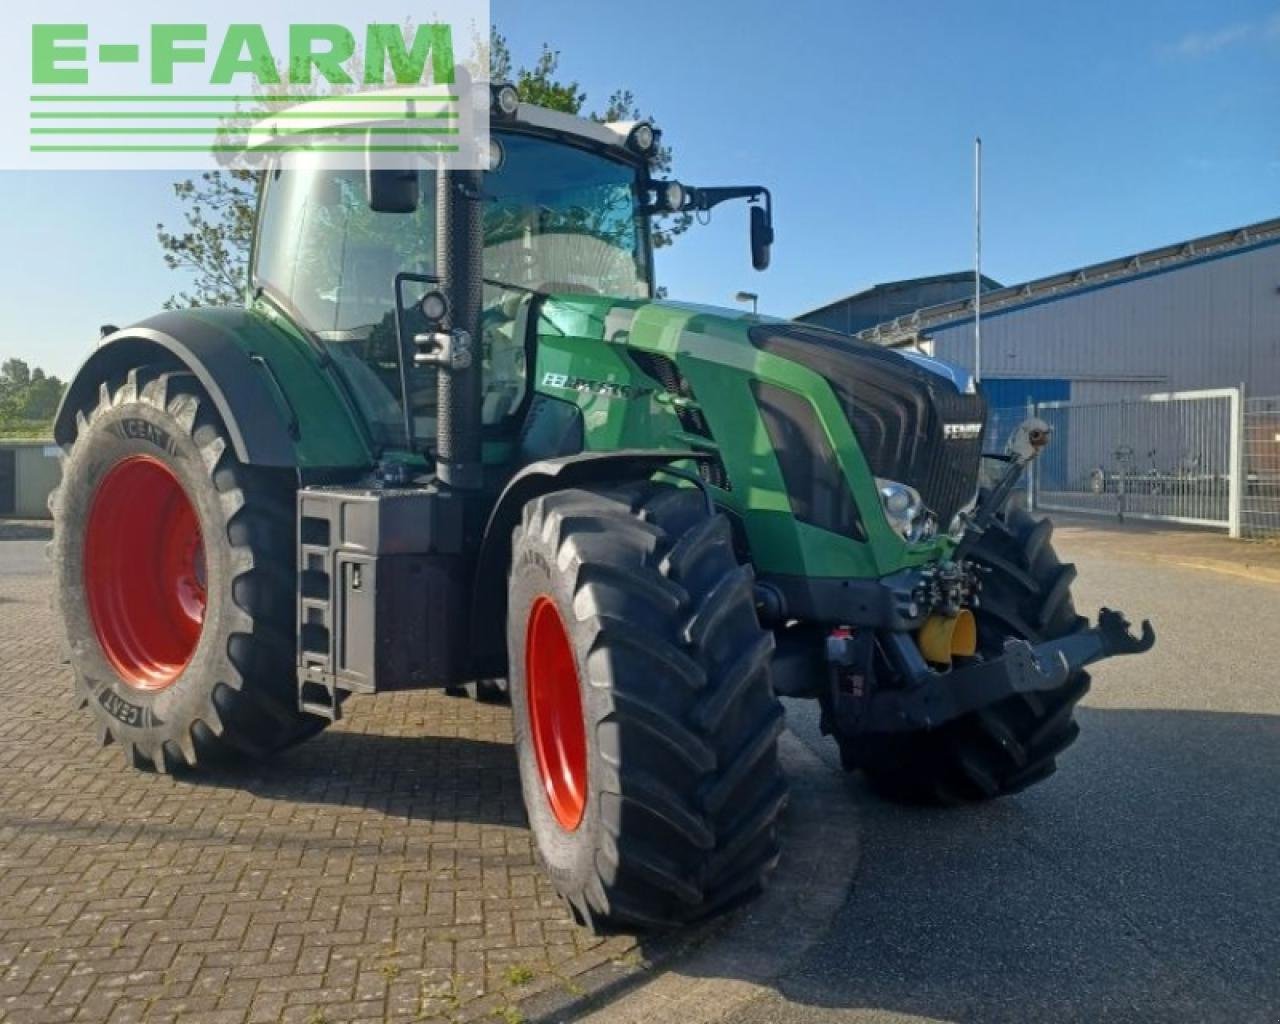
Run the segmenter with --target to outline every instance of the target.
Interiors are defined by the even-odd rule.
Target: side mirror
[[[373,148],[379,139],[370,131],[365,135],[366,149],[366,192],[369,206],[374,212],[389,213],[413,213],[418,209],[420,200],[419,178],[417,169],[408,155],[402,155],[389,164],[387,160],[379,160]]]
[[[366,172],[366,190],[369,207],[375,212],[386,213],[413,213],[419,208],[419,179],[416,170],[408,169],[389,170],[368,168]]]
[[[752,263],[755,270],[762,271],[770,266],[771,247],[775,237],[769,210],[763,205],[751,205],[750,210],[750,236]]]

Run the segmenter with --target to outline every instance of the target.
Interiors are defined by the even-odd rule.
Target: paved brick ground
[[[518,1019],[517,1000],[556,987],[574,993],[574,977],[604,963],[636,957],[631,938],[601,940],[574,926],[533,861],[511,748],[508,710],[427,693],[352,700],[347,720],[275,762],[235,773],[173,778],[128,770],[115,747],[97,748],[86,712],[72,709],[45,577],[6,574],[0,564],[0,1023],[85,1021],[201,1024]]]

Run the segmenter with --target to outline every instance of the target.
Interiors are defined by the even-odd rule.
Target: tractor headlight
[[[420,301],[419,307],[424,317],[433,328],[445,320],[449,312],[449,304],[446,295],[440,290],[433,289],[426,292]]]
[[[936,519],[925,505],[918,491],[908,485],[890,480],[877,478],[876,482],[884,514],[892,527],[903,539],[910,543],[927,540],[936,534]]]
[[[491,172],[499,171],[503,166],[505,162],[505,148],[499,139],[495,136],[491,134],[489,144],[488,165],[487,170]]]
[[[644,156],[648,157],[652,155],[656,146],[657,134],[654,128],[649,122],[641,121],[632,128],[627,141],[628,146],[634,151]]]
[[[509,83],[502,83],[491,86],[491,107],[494,113],[504,119],[511,119],[517,114],[520,102],[519,95],[515,87]]]

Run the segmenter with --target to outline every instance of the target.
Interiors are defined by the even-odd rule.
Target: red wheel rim
[[[93,629],[106,657],[126,684],[140,690],[161,690],[173,683],[191,660],[201,634],[207,600],[205,558],[199,520],[192,503],[172,470],[152,456],[134,456],[119,462],[105,475],[94,496],[87,523],[84,560],[84,580]]]
[[[526,637],[526,689],[533,744],[541,783],[556,821],[567,831],[574,831],[580,824],[585,811],[587,791],[587,744],[578,675],[573,651],[561,617],[552,598],[541,596],[535,600],[529,616]]]

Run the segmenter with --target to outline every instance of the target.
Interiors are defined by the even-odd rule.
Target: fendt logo
[[[472,88],[472,75],[480,79],[489,12],[485,0],[448,0],[432,6],[430,20],[416,20],[402,11],[361,10],[358,24],[329,0],[309,4],[307,21],[286,21],[240,0],[218,8],[217,20],[175,20],[171,7],[148,2],[127,4],[107,15],[99,8],[80,17],[61,16],[67,8],[89,6],[54,2],[58,15],[28,24],[23,54],[12,36],[0,43],[0,76],[11,92],[0,108],[0,168],[146,168],[261,167],[268,160],[303,154],[348,168],[404,169],[415,164],[458,169],[482,169],[488,153],[488,88]]]
[[[963,423],[947,423],[942,426],[945,439],[950,440],[973,440],[980,436],[983,426],[982,422],[967,422]]]

